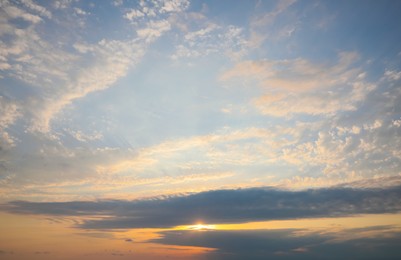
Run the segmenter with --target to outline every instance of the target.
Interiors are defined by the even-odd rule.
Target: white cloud
[[[137,18],[144,17],[145,15],[145,14],[138,10],[134,9],[132,9],[132,10],[125,14],[124,17],[125,18],[131,21],[135,20]]]
[[[142,20],[145,18],[156,19],[157,17],[161,17],[161,15],[179,13],[185,10],[189,7],[189,0],[155,0],[153,1],[140,1],[138,9],[133,8],[128,11],[124,16],[124,17],[132,22],[136,22],[138,20]]]
[[[0,41],[0,77],[11,77],[13,81],[24,80],[24,87],[30,88],[32,95],[16,103],[0,96],[0,114],[1,148],[19,145],[18,134],[14,135],[13,129],[32,130],[21,134],[33,144],[13,148],[13,172],[18,172],[18,176],[7,179],[7,183],[25,183],[20,189],[27,194],[34,189],[67,194],[81,185],[88,191],[117,192],[119,188],[135,187],[142,191],[173,192],[176,187],[167,187],[171,184],[186,183],[180,189],[185,191],[214,187],[251,185],[325,186],[368,177],[379,178],[399,174],[401,157],[399,131],[401,124],[400,116],[394,117],[401,92],[376,92],[379,84],[399,80],[398,70],[386,70],[382,80],[376,84],[367,82],[367,72],[358,67],[358,53],[342,51],[334,63],[315,63],[303,58],[275,60],[240,61],[248,51],[247,31],[241,27],[222,24],[208,19],[201,13],[180,13],[188,7],[188,1],[139,1],[137,9],[123,9],[127,28],[121,28],[125,35],[117,40],[109,39],[114,35],[96,31],[88,37],[80,30],[54,38],[42,30],[67,28],[60,13],[71,12],[70,25],[76,25],[71,19],[80,9],[56,10],[53,14],[31,1],[25,1],[25,5],[15,7],[8,3],[0,12],[0,36],[9,37],[8,41]],[[89,94],[115,86],[143,57],[150,45],[171,29],[175,31],[170,35],[180,41],[173,55],[175,59],[205,57],[209,55],[225,55],[239,63],[221,75],[220,80],[226,85],[246,87],[231,92],[229,87],[218,93],[233,94],[223,101],[224,120],[215,124],[222,129],[208,134],[163,140],[148,147],[128,148],[90,148],[91,145],[106,145],[108,134],[75,125],[66,127],[61,124],[67,117],[61,111],[74,112],[76,102]],[[275,12],[254,20],[254,28],[259,29],[273,20],[294,2],[279,2]],[[10,21],[16,17],[27,21],[25,28],[20,28]],[[220,123],[235,124],[240,121],[242,129],[223,127]],[[54,4],[59,8],[67,8],[71,1],[61,1]],[[205,88],[192,96],[206,93],[211,88]],[[208,181],[213,182],[201,187],[198,183]],[[380,101],[368,101],[373,96]],[[298,119],[297,114],[307,114]],[[98,18],[94,14],[86,18]],[[290,31],[295,28],[283,26]],[[64,184],[56,185],[61,180]]]
[[[333,184],[348,181],[361,180],[365,178],[389,177],[400,174],[401,164],[401,158],[398,147],[401,143],[401,139],[397,133],[396,127],[388,127],[380,120],[372,118],[371,122],[359,123],[355,120],[346,121],[339,124],[342,121],[341,116],[337,115],[338,121],[332,118],[333,122],[324,122],[316,133],[306,142],[300,140],[288,146],[283,149],[283,155],[281,159],[290,164],[296,165],[303,172],[304,180],[308,180],[307,186],[314,181],[321,184],[326,180]],[[317,173],[312,173],[318,168]]]
[[[77,140],[83,142],[93,141],[97,140],[101,140],[103,137],[103,135],[99,132],[95,131],[95,132],[88,134],[89,133],[85,133],[79,130],[66,129],[67,132]]]
[[[0,41],[0,59],[3,65],[4,75],[14,77],[40,88],[44,88],[57,82],[54,81],[67,79],[66,68],[75,57],[63,51],[43,39],[36,30],[37,25],[36,23],[40,21],[40,17],[33,19],[31,14],[7,3],[3,6],[7,14],[0,18],[0,27],[1,25],[0,35],[7,35],[9,41]],[[16,17],[30,17],[33,23],[24,28],[19,28],[10,21]],[[7,13],[8,9],[19,11],[12,13]],[[61,68],[60,63],[63,62],[66,67]],[[41,8],[38,7],[34,10]]]
[[[81,15],[87,15],[88,13],[83,10],[79,8],[75,7],[74,10],[76,14]]]
[[[44,16],[50,19],[52,16],[51,12],[46,9],[46,8],[35,3],[31,0],[21,0],[23,4],[33,11],[37,12],[42,16]]]
[[[189,1],[187,0],[163,0],[165,1],[160,1],[162,2],[162,6],[160,10],[161,13],[170,12],[180,12],[188,8],[189,6]]]
[[[171,27],[169,22],[166,20],[160,20],[158,21],[150,21],[145,28],[144,28],[137,30],[138,37],[144,40],[149,43],[152,42],[159,37],[164,33],[170,30]]]
[[[21,109],[18,104],[14,102],[7,99],[2,96],[0,96],[0,133],[1,131],[0,142],[1,146],[0,149],[8,148],[14,146],[16,138],[12,136],[8,133],[7,128],[15,123],[16,120],[20,117],[21,117]]]
[[[396,81],[400,79],[401,79],[401,71],[397,71],[399,72],[392,70],[386,70],[384,74],[384,78],[389,81]]]
[[[14,102],[12,102],[1,96],[0,97],[0,129],[4,129],[13,124],[16,119],[21,115],[20,112],[20,107]]]
[[[114,0],[113,3],[114,6],[121,6],[123,4],[123,0]]]
[[[193,58],[204,57],[210,55],[218,55],[223,54],[234,60],[238,60],[245,55],[247,42],[246,41],[241,28],[232,25],[226,26],[219,26],[216,24],[208,22],[203,27],[198,30],[188,32],[184,36],[184,41],[177,45],[175,53],[172,56],[173,59],[188,58]]]
[[[156,17],[135,26],[138,37],[128,40],[111,40],[105,39],[93,44],[79,42],[71,43],[77,52],[67,52],[65,46],[71,42],[55,41],[44,38],[36,25],[42,18],[18,8],[7,2],[2,8],[7,15],[0,17],[1,33],[6,33],[12,36],[10,43],[1,41],[0,58],[0,68],[6,75],[23,81],[35,88],[38,95],[26,101],[24,108],[25,119],[30,122],[29,130],[49,133],[51,129],[51,120],[61,111],[75,100],[83,97],[90,93],[103,90],[112,86],[119,79],[125,76],[129,68],[139,62],[147,47],[154,41],[171,28],[170,24],[167,20]],[[165,6],[165,13],[178,12],[187,7],[186,1],[170,3],[162,1],[157,1],[153,3],[144,3],[142,7],[145,13],[150,17],[152,12],[158,10],[154,5]],[[50,12],[28,0],[24,4],[32,11],[51,18]],[[14,24],[9,21],[17,16],[33,23],[25,29],[16,28]],[[54,3],[56,9],[64,9],[69,7],[72,1],[59,1]],[[63,17],[59,16],[56,26],[63,26]],[[80,8],[72,8],[75,13],[84,14]]]
[[[2,8],[5,13],[12,19],[17,18],[21,18],[26,21],[30,22],[34,24],[41,22],[42,20],[39,16],[26,12],[23,10],[14,6],[13,6],[5,4],[4,5]]]
[[[401,127],[401,117],[400,119],[394,120],[392,121],[394,126],[399,127]]]
[[[113,85],[117,80],[125,75],[132,64],[137,63],[143,54],[144,50],[144,46],[133,44],[132,42],[110,41],[103,40],[95,45],[84,46],[83,44],[77,45],[80,50],[90,51],[93,61],[89,66],[81,68],[78,74],[73,77],[74,79],[66,82],[63,87],[55,92],[51,93],[51,98],[43,100],[41,103],[33,104],[35,109],[35,113],[30,130],[35,131],[46,132],[50,132],[50,122],[56,114],[62,110],[67,105],[76,99],[81,98],[92,92],[103,90]]]
[[[65,9],[69,7],[74,0],[57,0],[53,2],[53,5],[55,9]]]

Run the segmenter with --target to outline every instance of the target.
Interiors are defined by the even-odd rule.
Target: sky
[[[401,257],[401,85],[401,2],[394,0],[373,1],[231,0],[210,1],[194,0],[87,1],[71,0],[0,0],[0,259],[366,259],[397,259]]]

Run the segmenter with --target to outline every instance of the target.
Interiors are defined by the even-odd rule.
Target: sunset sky
[[[393,0],[340,1],[162,0],[137,1],[21,0],[0,0],[0,259],[370,259],[401,259],[401,76],[401,1]]]

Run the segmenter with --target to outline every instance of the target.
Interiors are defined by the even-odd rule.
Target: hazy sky
[[[401,150],[401,1],[228,1],[172,0],[128,1],[78,1],[0,0],[0,208],[1,214],[0,259],[55,259],[55,253],[62,259],[108,259],[113,256],[130,259],[136,255],[144,259],[158,259],[162,257],[220,259],[313,258],[400,257],[401,227]]]

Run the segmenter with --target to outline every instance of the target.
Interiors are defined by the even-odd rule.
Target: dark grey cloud
[[[152,240],[152,242],[168,245],[193,246],[214,248],[217,250],[209,253],[204,257],[207,259],[400,259],[401,255],[401,234],[394,232],[388,232],[388,226],[374,227],[373,230],[387,232],[387,236],[359,238],[342,240],[333,240],[334,236],[329,234],[309,233],[306,235],[299,235],[298,230],[294,229],[280,230],[219,230],[203,232],[186,230],[182,231],[169,231],[161,232],[162,237],[157,239]],[[372,228],[365,229],[348,229],[341,234],[346,238],[352,234],[360,233],[372,229]]]
[[[130,201],[114,200],[101,201],[43,202],[39,203],[35,202],[19,201],[10,202],[1,208],[13,213],[26,214],[39,214],[61,216],[99,216],[95,219],[87,220],[76,227],[87,229],[149,228],[156,227],[172,227],[178,225],[194,224],[199,221],[206,223],[241,223],[253,221],[346,216],[355,214],[384,213],[392,213],[401,211],[401,186],[382,189],[362,189],[342,188],[320,189],[297,191],[290,191],[267,188],[258,188],[210,191],[187,195]]]

